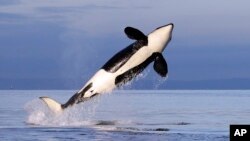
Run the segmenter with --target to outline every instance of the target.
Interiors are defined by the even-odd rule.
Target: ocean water
[[[37,98],[40,96],[48,96],[53,98],[60,102],[64,103],[72,96],[75,91],[55,90],[39,90],[35,91],[29,90],[0,90],[0,141],[17,140],[43,141],[80,140],[88,140],[100,141],[104,140],[115,141],[125,141],[129,140],[142,141],[158,141],[198,141],[229,141],[229,124],[250,124],[250,90],[160,90],[138,91],[118,90],[111,93],[100,96],[90,101],[75,106],[66,110],[61,115],[55,115],[49,111],[44,103]]]

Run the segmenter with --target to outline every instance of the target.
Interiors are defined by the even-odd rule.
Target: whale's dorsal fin
[[[125,34],[129,37],[128,38],[135,40],[140,40],[147,41],[147,37],[148,36],[144,35],[144,33],[137,29],[132,27],[126,27],[124,30]]]
[[[161,53],[157,53],[157,55],[154,62],[154,66],[153,64],[154,69],[160,76],[165,77],[167,76],[168,70],[168,66],[166,61]]]

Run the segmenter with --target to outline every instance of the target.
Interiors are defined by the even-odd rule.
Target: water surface
[[[42,101],[37,98],[40,96],[49,96],[61,102],[66,102],[72,96],[75,91],[55,90],[42,91],[22,90],[11,90],[4,91],[0,91],[0,140],[80,140],[155,140],[186,141],[198,140],[207,141],[229,141],[229,124],[250,124],[250,91],[246,90],[236,90],[232,91],[228,90],[183,90],[131,91],[123,90],[115,91],[111,94],[100,96],[91,101],[77,105],[64,111],[62,115],[55,115],[50,112]]]

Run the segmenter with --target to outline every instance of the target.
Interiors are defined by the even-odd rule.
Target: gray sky
[[[108,0],[70,0],[0,0],[0,88],[7,88],[11,86],[22,89],[53,88],[79,88],[115,53],[133,42],[126,37],[123,32],[124,27],[129,26],[135,27],[147,34],[157,27],[173,22],[175,26],[172,40],[164,53],[169,66],[169,76],[166,82],[170,85],[179,84],[182,82],[206,82],[211,81],[211,83],[204,83],[204,85],[211,85],[215,81],[223,83],[229,83],[227,88],[230,88],[234,83],[238,85],[247,85],[246,83],[250,82],[250,39],[250,11],[249,6],[250,2],[246,0],[232,1],[234,0],[219,0],[203,1],[199,0],[173,1],[160,0],[156,2],[151,0],[126,1]],[[149,86],[159,79],[151,67],[146,72],[144,80],[138,80],[134,85],[141,85],[138,83],[147,83]],[[165,88],[164,84],[159,88]]]

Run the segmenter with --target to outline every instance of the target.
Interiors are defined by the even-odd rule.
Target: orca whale
[[[153,67],[156,72],[162,77],[166,77],[168,72],[168,67],[167,63],[162,54],[163,51],[171,39],[174,26],[172,23],[159,27],[146,36],[144,33],[137,29],[132,27],[126,27],[124,30],[125,34],[131,39],[136,41],[116,54],[104,64],[84,86],[68,100],[65,104],[61,104],[52,99],[48,97],[40,97],[41,100],[45,102],[49,109],[55,113],[61,112],[65,109],[76,104],[83,102],[99,94],[107,93],[131,80],[144,70],[150,63],[154,62]]]

